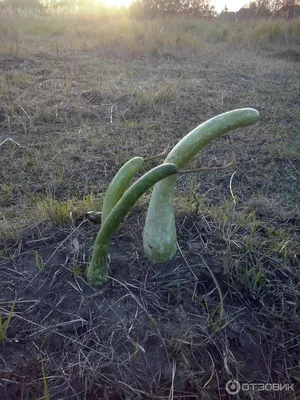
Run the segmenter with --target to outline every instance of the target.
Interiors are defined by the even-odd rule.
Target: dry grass
[[[1,349],[1,398],[57,398],[72,399],[115,398],[186,398],[215,399],[226,398],[225,383],[233,377],[243,382],[278,382],[299,385],[299,256],[300,212],[299,208],[300,154],[299,125],[299,21],[266,21],[228,26],[211,21],[175,20],[130,21],[127,17],[103,21],[99,16],[61,15],[43,17],[1,13],[0,18],[0,208],[1,320],[15,304]],[[199,123],[222,112],[239,107],[255,107],[261,112],[261,123],[223,137],[203,152],[190,166],[212,166],[226,164],[236,153],[238,162],[233,170],[180,176],[176,194],[179,251],[174,263],[155,267],[145,260],[140,242],[149,194],[144,197],[114,239],[111,248],[111,277],[109,285],[100,291],[89,287],[83,280],[98,227],[84,219],[85,211],[100,210],[104,191],[118,168],[132,156],[151,156],[174,144]],[[296,394],[256,392],[250,395],[255,399],[296,398]]]
[[[290,21],[282,20],[238,21],[229,25],[217,19],[212,21],[178,18],[151,19],[143,21],[135,20],[121,14],[117,16],[111,15],[104,17],[100,14],[88,15],[80,14],[66,15],[68,14],[42,16],[24,13],[17,15],[11,12],[2,12],[0,16],[0,25],[1,51],[13,55],[23,54],[32,55],[40,52],[51,57],[56,57],[70,52],[87,51],[113,47],[137,56],[147,53],[156,52],[170,53],[175,56],[178,52],[185,51],[201,49],[204,43],[214,44],[233,45],[238,47],[265,48],[275,47],[279,45],[290,46],[295,46],[299,45],[300,27],[300,20],[296,19]]]

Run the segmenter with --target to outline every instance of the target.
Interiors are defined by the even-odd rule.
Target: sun
[[[120,7],[124,6],[129,7],[133,0],[102,0],[105,6],[109,7],[110,6],[115,6]]]

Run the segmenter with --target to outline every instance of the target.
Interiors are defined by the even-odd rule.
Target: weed
[[[101,199],[94,196],[92,189],[88,194],[83,197],[81,201],[78,201],[77,199],[62,201],[51,198],[42,199],[38,196],[35,197],[34,202],[38,212],[38,214],[50,219],[51,222],[55,225],[60,226],[67,222],[72,222],[78,217],[82,218],[87,211],[96,210],[101,209]]]
[[[37,207],[39,212],[49,218],[54,225],[63,225],[66,221],[70,222],[72,221],[73,203],[71,200],[63,201],[56,200],[51,198],[46,199],[46,200],[38,202]]]
[[[44,267],[44,263],[42,259],[39,255],[37,251],[35,253],[35,262],[37,267],[41,273],[42,274],[44,274],[45,270]]]
[[[260,265],[256,274],[254,277],[253,285],[253,289],[256,290],[258,286],[262,285],[265,279],[262,270],[263,272],[262,266]]]
[[[69,266],[70,273],[71,272],[74,276],[74,277],[78,276],[83,278],[86,279],[86,269],[83,269],[82,266],[75,264],[73,264]]]
[[[43,361],[42,359],[40,360],[41,366],[42,376],[44,391],[44,396],[39,398],[38,400],[50,400],[50,394],[47,381],[47,378],[45,374],[45,370]]]
[[[206,264],[206,268],[208,269],[211,276],[218,292],[219,298],[219,304],[213,311],[209,316],[208,323],[211,328],[212,332],[214,333],[221,330],[225,328],[226,324],[222,325],[223,321],[224,313],[224,301],[221,289],[219,283],[210,267]],[[214,318],[217,312],[219,312],[219,314],[218,319]],[[206,307],[208,311],[208,307],[206,303]]]
[[[16,302],[16,300],[14,300],[11,307],[10,311],[8,312],[7,319],[4,321],[3,321],[1,313],[0,314],[0,343],[3,344],[7,336],[7,332],[10,326],[12,317]]]

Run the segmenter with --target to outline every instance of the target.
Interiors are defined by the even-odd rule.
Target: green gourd
[[[106,283],[108,278],[108,252],[109,246],[113,233],[115,232],[137,200],[149,189],[160,180],[177,173],[178,171],[177,167],[171,163],[165,163],[152,169],[146,173],[134,183],[131,186],[123,195],[117,203],[111,210],[105,219],[99,231],[94,244],[93,252],[91,261],[87,271],[87,277],[89,284],[96,286],[100,286]]]
[[[174,211],[174,189],[176,181],[176,176],[171,176],[157,183],[154,187],[147,214],[145,226],[143,232],[143,245],[145,253],[150,261],[154,263],[161,263],[169,261],[175,257],[177,249],[177,241]],[[230,131],[236,128],[254,124],[259,120],[259,114],[257,110],[248,108],[230,111],[217,116],[201,124],[180,140],[167,156],[164,162],[175,164],[180,170],[201,150],[208,144],[225,133]]]

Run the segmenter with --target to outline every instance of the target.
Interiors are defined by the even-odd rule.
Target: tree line
[[[179,15],[193,17],[198,17],[211,18],[217,15],[216,11],[210,0],[134,0],[128,10],[124,8],[124,12],[134,17],[139,18],[173,15]],[[101,1],[89,0],[0,0],[0,9],[28,9],[42,11],[46,12],[47,10],[64,8],[73,9],[80,7],[82,9],[91,9],[96,6],[98,10],[105,7]],[[245,9],[249,11],[249,15],[265,17],[275,15],[279,16],[281,11],[286,11],[297,8],[299,12],[296,16],[300,16],[300,0],[256,0],[250,2]],[[229,10],[225,4],[224,11]]]
[[[280,16],[300,16],[300,0],[256,0],[249,3],[247,8],[249,17],[250,16],[256,17],[254,16],[265,18],[263,17]],[[245,10],[244,8],[239,11]],[[295,15],[292,14],[295,12]],[[290,13],[287,12],[290,11]]]
[[[136,0],[130,5],[129,12],[134,16],[157,16],[174,15],[178,15],[210,17],[216,15],[215,7],[211,5],[210,0]]]

